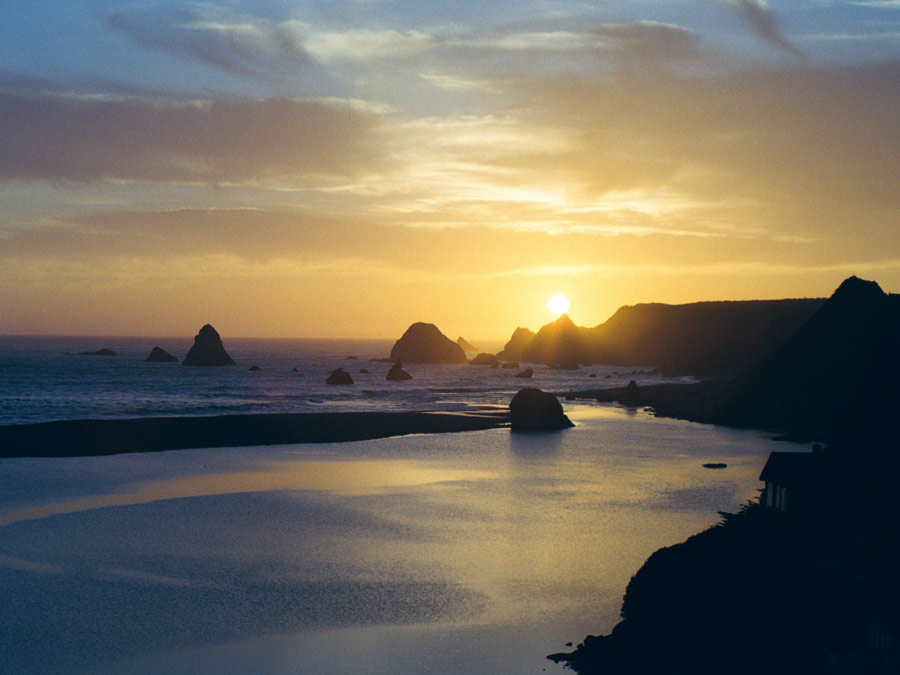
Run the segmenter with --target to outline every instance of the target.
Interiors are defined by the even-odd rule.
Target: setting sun
[[[553,296],[548,300],[547,307],[553,313],[559,315],[569,311],[570,303],[567,297],[563,295],[558,294]]]

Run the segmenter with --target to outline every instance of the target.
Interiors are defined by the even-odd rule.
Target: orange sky
[[[576,324],[598,325],[623,304],[829,295],[849,274],[877,280],[886,291],[900,291],[900,35],[897,3],[833,3],[806,7],[747,0],[701,3],[596,3],[596,7],[496,2],[454,10],[424,1],[415,14],[391,2],[365,13],[359,3],[342,2],[344,12],[326,15],[308,3],[208,3],[171,6],[108,3],[108,12],[61,4],[51,31],[38,32],[38,18],[0,8],[0,198],[0,334],[192,335],[209,321],[225,336],[396,338],[413,321],[433,322],[452,338],[505,339],[519,324],[535,329],[552,319],[545,302],[555,292],[568,295]]]

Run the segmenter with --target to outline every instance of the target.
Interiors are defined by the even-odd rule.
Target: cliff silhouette
[[[886,295],[876,282],[852,277],[843,282],[823,306],[789,339],[762,362],[744,372],[731,383],[729,396],[716,417],[732,425],[775,427],[833,440],[849,425],[855,433],[871,434],[871,426],[877,419],[860,420],[848,419],[865,413],[865,405],[882,405],[884,401],[896,397],[896,380],[889,375],[896,372],[900,339],[900,298]]]
[[[900,562],[900,537],[895,526],[900,516],[900,502],[896,498],[896,477],[900,468],[894,421],[900,400],[900,297],[884,293],[877,283],[851,277],[791,336],[767,356],[729,381],[641,388],[632,393],[658,410],[678,416],[740,426],[772,427],[829,441],[829,446],[810,453],[773,453],[763,472],[767,486],[785,496],[748,505],[738,514],[724,514],[722,523],[682,543],[655,551],[631,580],[623,600],[621,621],[608,636],[588,636],[574,651],[549,656],[580,673],[632,674],[637,673],[900,673],[900,580],[895,572]]]
[[[636,392],[618,388],[573,392],[570,396],[592,398],[602,401],[624,401],[627,395],[631,403],[651,407],[660,415],[731,426],[779,430],[797,439],[856,442],[865,436],[869,445],[883,441],[890,432],[885,427],[897,398],[897,384],[900,373],[900,297],[884,293],[877,283],[850,277],[801,324],[793,334],[732,377],[713,378],[694,384],[671,384],[642,386]]]
[[[499,358],[544,363],[553,366],[572,363],[584,365],[599,364],[630,366],[656,366],[665,374],[691,374],[701,376],[733,376],[768,354],[791,335],[824,303],[824,299],[788,299],[778,300],[705,302],[677,305],[654,303],[622,307],[604,323],[592,328],[577,327],[566,314],[541,328],[537,334],[519,327],[500,353]]]

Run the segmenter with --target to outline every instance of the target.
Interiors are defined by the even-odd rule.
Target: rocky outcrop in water
[[[516,373],[514,377],[524,379],[531,379],[533,375],[533,369],[529,367],[517,373]]]
[[[116,352],[111,349],[107,348],[103,348],[98,350],[92,351],[86,351],[78,352],[77,355],[86,356],[116,356]]]
[[[411,380],[412,376],[402,368],[402,361],[397,360],[389,370],[386,377],[387,380],[398,381]]]
[[[499,368],[500,362],[495,355],[487,353],[480,353],[471,360],[468,364],[475,366],[488,366],[492,368]]]
[[[574,425],[564,413],[561,405],[556,396],[536,388],[528,388],[520,390],[509,403],[511,428],[514,431],[547,431],[563,429]]]
[[[354,381],[349,373],[342,368],[338,368],[332,371],[326,380],[326,384],[333,385],[350,385],[354,384]]]
[[[234,361],[228,354],[225,349],[219,333],[210,325],[206,323],[196,336],[193,344],[181,365],[190,366],[215,367],[222,366],[231,366],[236,365]]]
[[[418,322],[411,325],[400,339],[396,341],[391,351],[390,360],[395,362],[400,360],[412,363],[466,363],[467,359],[463,350],[460,346],[448,338],[433,324]]]
[[[177,358],[160,347],[157,346],[152,349],[150,353],[144,361],[146,362],[163,363],[178,362]]]

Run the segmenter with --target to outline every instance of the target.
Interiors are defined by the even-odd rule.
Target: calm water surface
[[[554,434],[520,436],[505,430],[407,437],[353,443],[197,450],[93,458],[1,460],[0,473],[0,670],[11,673],[535,673],[559,671],[544,655],[614,626],[626,583],[650,553],[717,522],[716,510],[732,510],[756,494],[758,472],[771,449],[800,449],[753,434],[658,418],[621,408],[565,404],[577,427]],[[711,471],[700,466],[707,461],[728,462],[727,470]]]

